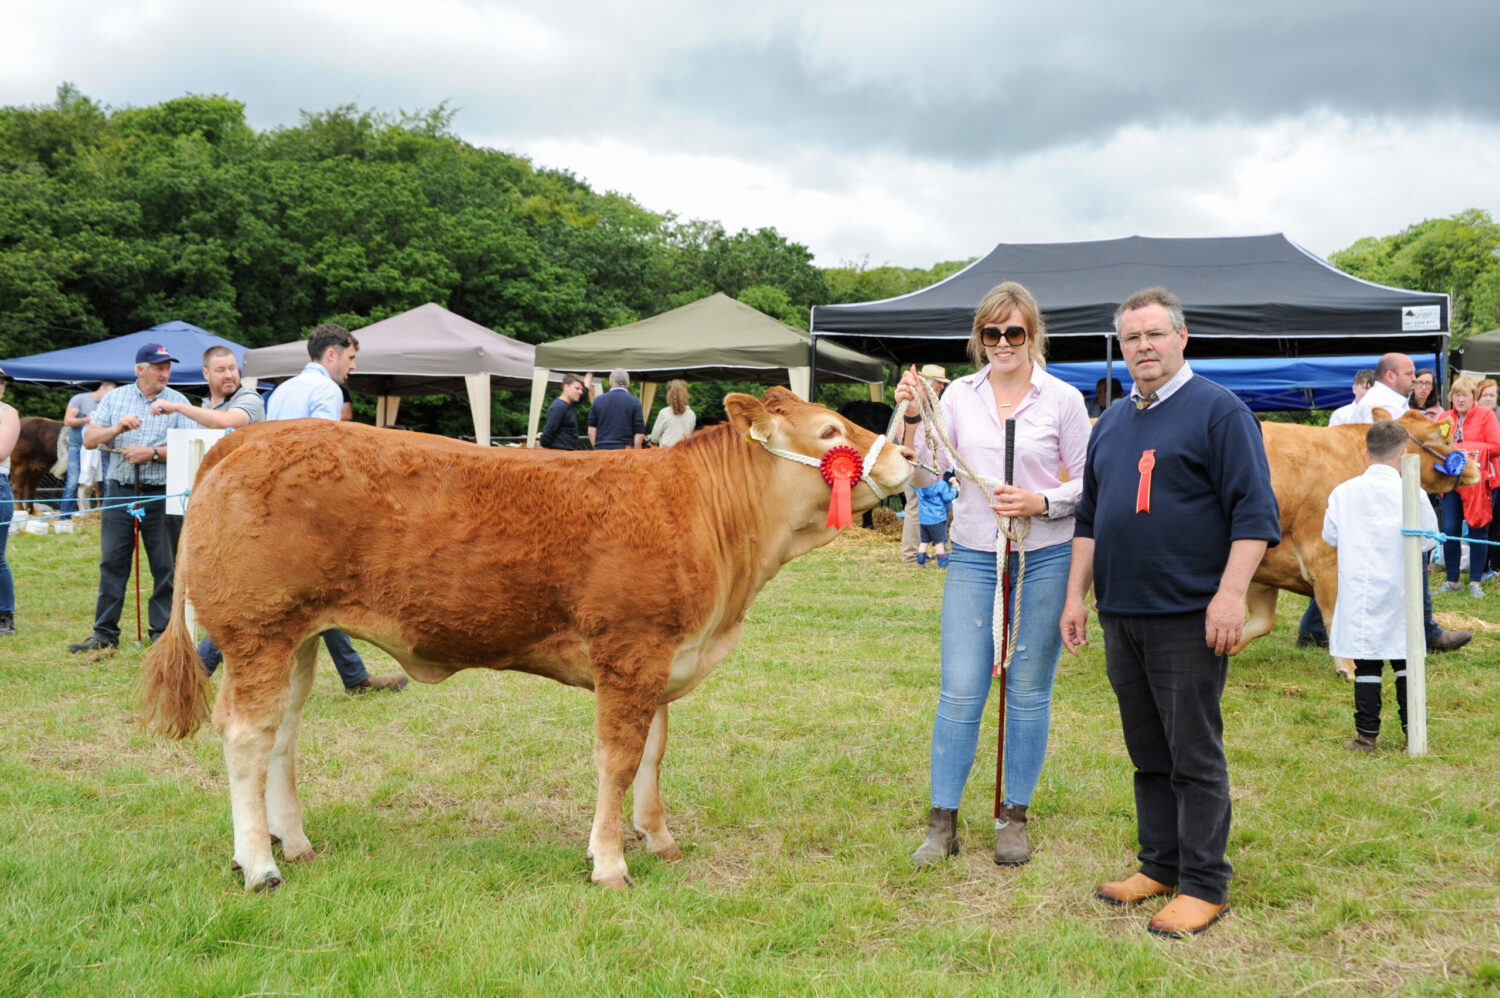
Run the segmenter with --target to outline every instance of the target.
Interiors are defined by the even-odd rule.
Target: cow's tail
[[[209,681],[186,621],[187,581],[185,570],[187,545],[183,537],[175,567],[173,603],[170,620],[166,630],[152,643],[145,660],[142,679],[139,721],[142,727],[175,739],[185,738],[193,734],[208,716]]]

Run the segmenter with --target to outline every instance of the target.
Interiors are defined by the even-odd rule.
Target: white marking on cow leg
[[[316,855],[304,831],[302,810],[296,787],[296,747],[304,705],[311,689],[315,671],[316,643],[308,642],[296,652],[290,678],[288,700],[277,731],[267,776],[266,807],[270,835],[280,839],[285,862],[311,861]]]
[[[266,811],[267,768],[275,740],[275,732],[272,728],[253,726],[241,718],[231,717],[219,726],[225,754],[234,831],[234,861],[244,872],[244,882],[247,888],[254,890],[270,889],[280,885],[281,878],[272,854]]]
[[[684,857],[667,827],[664,807],[660,794],[660,769],[667,742],[668,728],[668,704],[661,704],[654,715],[633,784],[633,823],[636,830],[645,837],[647,848],[663,859],[670,861],[680,860]]]
[[[1274,626],[1278,588],[1252,582],[1247,590],[1246,603],[1249,613],[1243,628],[1240,642],[1229,650],[1229,654],[1236,655],[1253,640],[1271,632]]]

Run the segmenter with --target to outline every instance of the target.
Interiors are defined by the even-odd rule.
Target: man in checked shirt
[[[101,522],[100,585],[93,632],[84,640],[69,644],[68,650],[75,653],[117,648],[120,635],[119,619],[131,570],[135,528],[128,500],[139,499],[142,516],[140,531],[154,583],[149,606],[149,633],[152,641],[167,627],[173,595],[173,573],[182,517],[170,516],[165,511],[167,432],[173,428],[189,428],[195,425],[179,413],[151,416],[151,405],[158,400],[188,404],[186,397],[167,387],[175,357],[161,344],[146,344],[137,351],[135,365],[136,381],[110,391],[100,401],[83,432],[83,445],[90,450],[107,445],[118,457],[110,463]]]

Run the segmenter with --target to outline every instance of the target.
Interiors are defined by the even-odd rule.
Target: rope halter
[[[889,442],[887,436],[883,434],[877,437],[864,456],[858,481],[868,487],[879,502],[892,494],[881,487],[873,478],[870,473],[880,456],[883,449]],[[822,469],[822,459],[816,459],[803,454],[772,447],[758,428],[752,426],[749,432],[750,438],[761,444],[764,449],[776,456],[815,468]]]

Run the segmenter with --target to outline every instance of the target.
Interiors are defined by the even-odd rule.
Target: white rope
[[[887,435],[878,436],[863,458],[860,481],[868,487],[875,494],[877,501],[887,498],[889,494],[872,478],[870,472],[877,460],[881,451],[889,441]],[[773,447],[752,429],[751,436],[773,455],[820,469],[823,461],[802,454]]]
[[[997,584],[992,616],[992,639],[997,653],[996,670],[1006,671],[1015,653],[1015,642],[1005,640],[1004,626],[1005,594],[1000,583],[1005,571],[1005,541],[1009,540],[1018,557],[1018,568],[1015,580],[1015,612],[1011,622],[1011,634],[1018,633],[1025,568],[1024,539],[1029,535],[1030,517],[1006,517],[996,511],[997,531],[996,558]],[[977,473],[959,456],[949,440],[946,422],[932,382],[918,375],[925,389],[918,400],[918,412],[926,426],[929,441],[935,441],[934,456],[939,446],[957,475],[984,488],[986,498],[993,496],[994,489],[1004,484],[1004,480]],[[908,402],[903,400],[899,403],[893,416],[889,432],[904,420]]]

